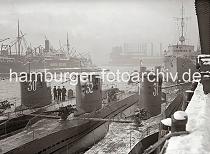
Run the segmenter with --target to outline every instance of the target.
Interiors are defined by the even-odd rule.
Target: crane
[[[7,40],[11,38],[3,38],[5,39],[1,39],[0,42],[6,41]]]

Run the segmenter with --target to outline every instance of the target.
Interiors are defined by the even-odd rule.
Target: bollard
[[[168,118],[161,120],[160,127],[160,135],[159,133],[160,137],[163,137],[170,132],[168,131],[171,131],[171,125],[172,121],[171,123],[171,118]]]
[[[171,117],[172,121],[171,128],[171,132],[173,133],[175,132],[186,131],[186,126],[188,119],[188,118],[187,114],[183,111],[176,111]]]

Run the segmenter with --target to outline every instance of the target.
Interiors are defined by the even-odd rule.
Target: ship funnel
[[[45,42],[45,52],[49,52],[50,46],[49,40],[46,39]]]
[[[20,82],[21,92],[21,104],[27,107],[32,108],[42,107],[50,104],[51,102],[51,91],[50,87],[48,87],[46,82],[44,80],[44,74],[42,73],[37,74],[33,73],[28,73],[26,76],[25,74],[21,76],[21,81],[26,81],[24,82]]]
[[[80,81],[80,76],[78,76],[78,83],[76,87],[76,105],[79,112],[83,113],[95,111],[102,108],[102,93],[101,80],[99,77],[99,75],[89,75],[87,80],[86,81],[88,82],[84,82]]]
[[[195,5],[197,17],[199,30],[200,37],[201,51],[202,54],[210,54],[210,1],[208,0],[195,0]]]

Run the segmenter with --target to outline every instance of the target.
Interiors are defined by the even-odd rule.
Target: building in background
[[[140,61],[142,64],[143,65],[148,66],[152,66],[163,65],[164,60],[163,55],[162,44],[156,44],[152,42],[145,42],[141,43],[125,43],[122,45],[113,47],[112,50],[112,52],[110,54],[110,59],[109,63],[110,65],[125,66],[135,66],[140,65]]]

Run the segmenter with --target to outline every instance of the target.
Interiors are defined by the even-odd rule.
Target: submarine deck
[[[19,133],[4,139],[0,141],[0,144],[1,152],[4,153],[11,151],[11,150],[21,146],[22,145],[32,141],[43,137],[58,131],[63,130],[69,128],[78,126],[86,122],[84,121],[79,120],[67,121],[63,121],[56,119],[44,119],[39,121],[27,129]]]
[[[35,108],[31,109],[26,107],[18,110],[19,111],[15,111],[15,107],[12,108],[12,110],[8,110],[10,111],[4,113],[4,114],[0,116],[0,119],[7,120],[9,120],[13,118],[17,118],[19,116],[26,114],[30,114],[34,112],[41,111],[49,111],[57,109],[62,106],[65,106],[69,104],[75,105],[76,104],[76,100],[75,98],[71,98],[71,99],[64,101],[61,102],[55,101],[53,99],[52,103],[46,106],[42,107]],[[20,108],[22,107],[20,106],[19,106]]]
[[[39,139],[53,133],[63,130],[79,126],[80,125],[87,123],[89,121],[79,120],[70,120],[71,117],[69,115],[69,120],[65,121],[63,121],[56,119],[43,119],[41,120],[19,133],[9,137],[2,140],[0,140],[0,152],[2,153],[6,153],[12,150],[22,146],[27,143],[31,142],[37,139]],[[123,94],[125,95],[121,96],[121,99],[126,98],[132,95],[133,94]]]

